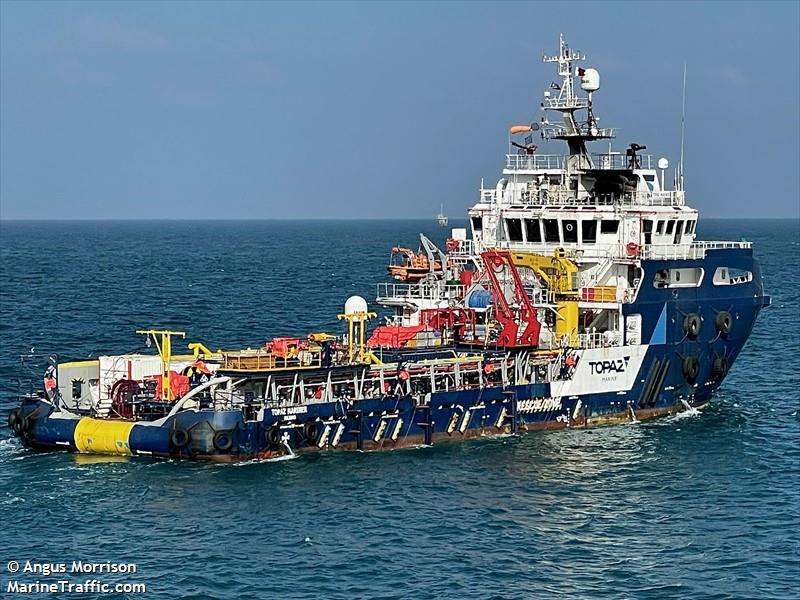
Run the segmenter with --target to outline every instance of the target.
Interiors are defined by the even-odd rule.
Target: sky
[[[687,62],[685,165],[687,201],[706,217],[800,217],[800,46],[800,2],[387,3],[149,2],[14,2],[0,1],[0,219],[128,219],[433,218],[442,203],[450,217],[460,217],[477,199],[481,177],[492,187],[500,175],[511,125],[539,120],[542,93],[556,77],[554,66],[540,62],[543,53],[557,53],[559,32],[600,71],[602,84],[593,101],[602,125],[618,128],[615,150],[636,142],[676,165],[679,157],[683,63]],[[563,142],[547,142],[538,152],[563,153]],[[608,148],[600,141],[590,149],[600,153]]]

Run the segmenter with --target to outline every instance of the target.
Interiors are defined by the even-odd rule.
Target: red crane
[[[541,325],[538,320],[536,310],[526,292],[523,283],[510,252],[498,250],[488,250],[481,254],[485,266],[485,270],[490,280],[494,292],[497,320],[503,325],[497,341],[498,346],[514,347],[518,345],[523,346],[538,346]],[[520,323],[525,326],[521,336],[517,336],[519,327],[512,306],[508,303],[497,275],[504,267],[508,269],[514,284],[514,302],[520,307],[517,311]]]

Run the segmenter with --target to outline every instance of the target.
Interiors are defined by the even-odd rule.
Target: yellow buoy
[[[129,447],[129,435],[135,423],[128,421],[105,420],[86,417],[79,420],[74,432],[74,441],[79,452],[86,453],[123,455],[131,455],[132,453]]]

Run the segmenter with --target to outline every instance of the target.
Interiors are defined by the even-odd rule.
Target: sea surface
[[[417,245],[415,233],[424,229],[440,242],[444,233],[428,221],[258,222],[3,222],[0,226],[0,592],[5,598],[9,580],[145,582],[147,594],[55,594],[51,597],[232,598],[448,598],[796,598],[800,587],[800,302],[800,234],[797,221],[700,221],[700,238],[753,240],[774,305],[762,312],[750,340],[710,406],[698,414],[590,430],[550,432],[382,453],[328,453],[277,462],[216,465],[33,452],[21,447],[4,425],[17,393],[16,378],[29,376],[26,365],[54,353],[74,357],[131,351],[142,347],[135,328],[175,328],[212,347],[258,346],[274,335],[340,330],[335,317],[350,294],[374,298],[393,244]],[[133,562],[136,574],[79,576],[9,575],[7,563],[12,562]],[[36,357],[19,362],[31,349]]]

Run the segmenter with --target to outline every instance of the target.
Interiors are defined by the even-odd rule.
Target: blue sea
[[[4,425],[18,389],[16,378],[29,376],[19,355],[75,357],[136,350],[143,344],[135,328],[164,327],[186,331],[188,340],[222,348],[261,344],[275,335],[339,329],[335,316],[352,293],[374,298],[393,244],[416,245],[416,232],[423,229],[440,242],[444,233],[428,221],[252,222],[2,222],[0,232],[0,584],[5,598],[9,581],[98,580],[146,583],[146,594],[51,594],[55,597],[326,599],[331,598],[621,598],[797,598],[800,587],[800,302],[800,234],[797,221],[700,221],[700,238],[753,240],[774,305],[761,314],[749,342],[711,404],[699,414],[590,430],[568,430],[380,453],[328,453],[278,462],[216,465],[33,452],[21,447]],[[69,563],[75,560],[136,563],[137,573],[122,575],[10,575],[8,561]]]

